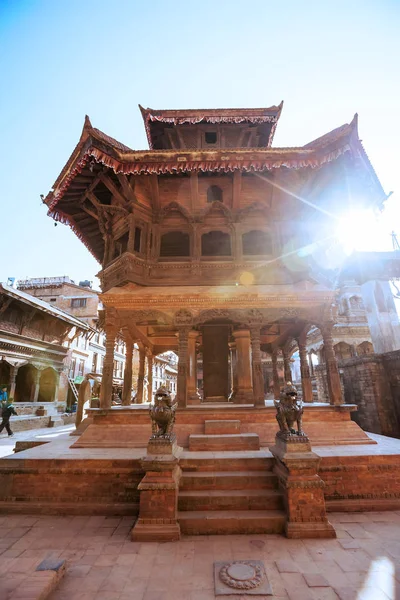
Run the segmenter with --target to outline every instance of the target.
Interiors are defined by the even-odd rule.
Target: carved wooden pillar
[[[127,337],[126,342],[126,357],[125,366],[123,387],[122,398],[122,405],[126,406],[130,406],[132,397],[132,373],[133,353],[133,349],[134,343],[132,337]]]
[[[10,398],[14,398],[15,394],[16,382],[16,378],[18,371],[18,367],[16,366],[11,366],[10,371],[10,391],[9,396]]]
[[[242,237],[241,232],[238,225],[232,229],[232,236],[234,244],[234,256],[235,260],[239,261],[242,260],[243,255],[242,250]]]
[[[297,339],[298,349],[299,349],[300,365],[301,378],[303,397],[303,401],[311,403],[313,400],[312,384],[308,362],[307,358],[306,341],[306,335],[302,335]]]
[[[231,392],[229,398],[230,401],[234,403],[238,387],[237,368],[237,355],[236,344],[233,342],[229,343],[230,356],[231,372],[230,370],[231,376]]]
[[[276,349],[272,352],[271,356],[272,364],[273,384],[273,388],[274,398],[278,400],[280,393],[280,382],[277,362],[278,364],[278,350]]]
[[[30,399],[31,402],[37,402],[38,400],[39,391],[40,387],[40,380],[41,372],[39,369],[35,369],[33,373],[33,379],[31,388]]]
[[[133,215],[128,216],[129,230],[129,234],[127,247],[127,251],[132,253],[134,250],[134,246],[135,226],[135,219]]]
[[[253,389],[252,374],[250,354],[250,332],[246,328],[232,332],[236,343],[237,355],[237,383],[238,389],[234,400],[239,403],[253,403],[254,399],[253,394]]]
[[[195,261],[199,261],[201,256],[201,232],[198,226],[195,224],[192,229],[192,235],[193,237],[192,242],[191,255],[193,260]]]
[[[331,405],[340,405],[344,403],[341,386],[339,371],[333,345],[332,333],[334,322],[328,322],[321,329],[324,344],[325,362],[329,395]]]
[[[139,343],[139,365],[137,385],[137,403],[143,403],[144,399],[143,398],[144,387],[145,367],[145,349],[142,343]]]
[[[187,390],[188,402],[193,403],[198,403],[201,399],[197,387],[197,361],[196,342],[198,335],[197,331],[191,330],[193,331],[189,331],[188,338],[188,373]]]
[[[106,313],[105,334],[106,334],[105,349],[106,348],[103,366],[102,379],[100,395],[100,408],[106,409],[111,408],[112,398],[113,369],[114,363],[114,355],[115,341],[118,330],[116,314],[111,313]]]
[[[290,354],[287,350],[283,349],[282,349],[284,368],[284,376],[285,384],[292,381],[292,377],[290,363]]]
[[[178,328],[178,365],[177,388],[177,399],[179,408],[185,408],[187,404],[187,391],[189,364],[188,346],[189,344],[189,335],[190,327],[182,326]]]
[[[153,362],[154,358],[152,352],[148,349],[146,354],[147,356],[147,378],[148,382],[147,387],[147,399],[151,404],[153,397]]]
[[[255,326],[250,328],[251,339],[252,361],[253,392],[255,406],[260,407],[265,407],[264,390],[264,384],[261,359],[260,338],[260,326]]]

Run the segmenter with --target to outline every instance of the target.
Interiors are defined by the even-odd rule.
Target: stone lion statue
[[[173,437],[173,429],[175,421],[175,415],[177,404],[173,402],[170,394],[166,388],[160,387],[156,392],[154,398],[154,404],[150,404],[150,414],[152,425],[152,434],[151,439],[157,439],[162,438],[171,440]]]
[[[305,435],[302,428],[303,405],[302,400],[297,397],[297,391],[291,382],[287,382],[286,386],[281,391],[279,399],[274,401],[277,411],[276,417],[280,428],[280,433],[286,435],[296,435],[303,436]],[[294,427],[295,422],[297,425],[297,431]]]

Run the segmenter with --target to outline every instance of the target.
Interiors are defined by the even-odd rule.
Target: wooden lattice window
[[[190,256],[190,241],[189,234],[184,232],[176,231],[172,231],[161,235],[160,257],[185,257]]]
[[[242,235],[243,253],[245,255],[267,255],[272,254],[272,243],[270,235],[264,231],[254,230],[246,233]]]
[[[201,240],[201,250],[202,256],[231,256],[231,239],[229,234],[221,231],[210,231],[210,232],[203,234]]]

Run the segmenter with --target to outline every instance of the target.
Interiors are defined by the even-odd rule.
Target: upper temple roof
[[[203,149],[242,147],[270,147],[283,105],[283,101],[277,106],[266,108],[204,109],[160,110],[146,109],[139,105],[145,125],[149,145],[151,149]]]

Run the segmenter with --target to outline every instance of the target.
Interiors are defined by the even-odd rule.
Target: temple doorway
[[[36,379],[37,369],[32,365],[28,363],[20,367],[17,374],[16,380],[15,401],[18,402],[28,402],[32,401],[32,396],[35,383]]]
[[[52,367],[48,367],[41,372],[40,378],[39,391],[38,402],[52,402],[56,400],[55,396],[56,392],[57,382],[57,374]]]

